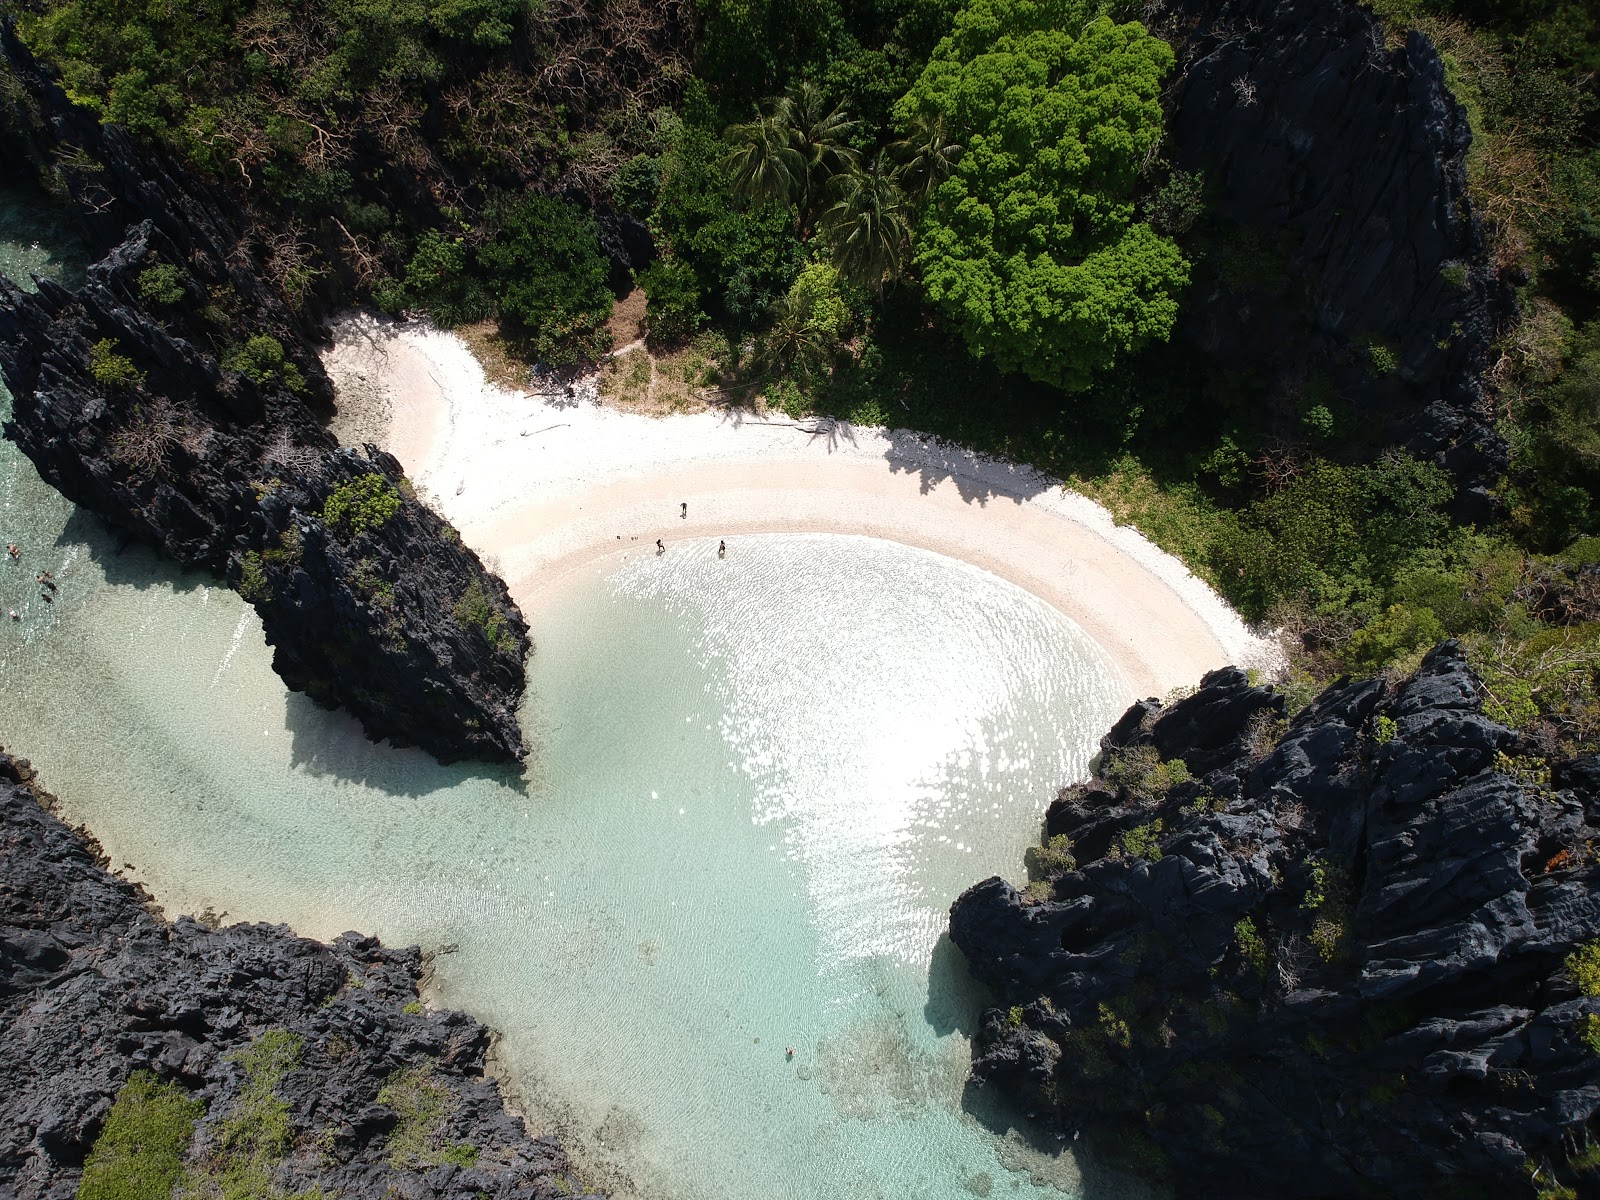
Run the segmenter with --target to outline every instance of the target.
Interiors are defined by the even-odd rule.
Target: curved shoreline
[[[968,562],[1032,592],[1084,628],[1105,651],[1133,695],[1163,694],[1220,665],[1271,665],[1277,654],[1209,586],[1130,527],[1116,525],[1107,510],[1030,468],[972,453],[926,435],[757,416],[745,410],[651,417],[601,406],[589,386],[542,395],[507,391],[491,384],[461,338],[417,324],[392,324],[357,314],[340,322],[324,362],[336,385],[340,410],[333,427],[343,441],[378,440],[401,461],[422,493],[503,576],[524,612],[535,612],[539,593],[564,574],[614,556],[653,553],[657,537],[668,544],[784,531],[860,534],[917,546]]]

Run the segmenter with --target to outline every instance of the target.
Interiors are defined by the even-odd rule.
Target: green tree
[[[1188,264],[1173,242],[1134,220],[1134,190],[1141,166],[1162,140],[1160,84],[1173,62],[1172,50],[1137,23],[1119,25],[1103,16],[1090,19],[1082,0],[971,0],[895,112],[903,130],[942,118],[964,150],[949,177],[935,187],[919,226],[915,259],[929,298],[957,322],[972,351],[1043,382],[1071,390],[1088,388],[1096,372],[1113,366],[1147,343],[1168,337],[1178,312],[1177,293],[1188,281]]]
[[[890,145],[890,151],[900,161],[895,178],[908,198],[918,206],[925,205],[935,191],[954,171],[965,148],[953,138],[948,120],[941,114],[918,113],[912,117],[902,137]]]
[[[884,285],[900,276],[909,251],[911,231],[906,198],[880,157],[869,169],[851,171],[834,177],[831,190],[838,199],[822,216],[819,226],[842,276],[854,284],[877,293],[881,301]]]
[[[78,1193],[82,1200],[169,1200],[183,1169],[183,1156],[204,1106],[175,1085],[162,1083],[146,1071],[137,1071],[122,1086],[86,1161]]]
[[[803,263],[803,253],[795,232],[795,212],[787,203],[768,202],[739,209],[725,163],[726,144],[708,129],[686,123],[676,131],[670,150],[662,156],[660,193],[651,225],[664,252],[689,264],[697,277],[699,294],[736,325],[749,328],[764,320],[769,309],[786,293]]]
[[[804,80],[767,103],[766,110],[756,121],[731,127],[726,136],[732,147],[724,162],[735,196],[749,205],[772,201],[793,203],[803,222],[823,197],[831,178],[854,167],[858,156],[847,140],[857,124],[842,107],[830,104],[820,85]]]
[[[531,195],[495,207],[490,216],[496,235],[476,253],[510,332],[525,341],[530,351],[544,362],[563,367],[597,357],[610,347],[605,324],[614,303],[608,286],[609,266],[600,251],[598,225],[592,213],[566,200],[542,195]]]

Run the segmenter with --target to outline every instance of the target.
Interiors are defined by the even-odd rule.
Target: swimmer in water
[[[7,552],[13,560],[20,558],[20,549],[18,545],[14,544],[7,544]]]
[[[20,621],[20,616],[16,610],[12,609],[8,611],[10,619],[14,621]]]

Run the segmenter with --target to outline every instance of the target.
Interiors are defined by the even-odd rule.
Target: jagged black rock
[[[1479,687],[1457,645],[1443,643],[1408,681],[1339,681],[1277,734],[1283,698],[1232,668],[1207,675],[1196,694],[1165,709],[1151,701],[1133,707],[1101,744],[1114,757],[1146,744],[1191,766],[1198,777],[1152,794],[1099,781],[1065,790],[1047,812],[1046,836],[1068,838],[1077,863],[1025,894],[996,877],[972,887],[952,905],[950,930],[975,975],[998,990],[1003,1005],[983,1016],[974,1077],[1017,1092],[1031,1107],[1169,1174],[1183,1197],[1528,1196],[1589,1141],[1600,1101],[1600,1057],[1582,1035],[1600,999],[1582,994],[1564,965],[1575,949],[1600,934],[1600,764],[1591,758],[1547,770],[1515,733],[1481,714]]]
[[[1364,439],[1407,448],[1450,469],[1467,487],[1459,502],[1464,515],[1481,519],[1494,508],[1486,490],[1505,469],[1506,455],[1482,381],[1494,341],[1514,310],[1513,289],[1496,275],[1477,219],[1467,199],[1466,158],[1472,137],[1465,111],[1448,90],[1440,57],[1426,37],[1413,31],[1401,46],[1388,46],[1382,21],[1354,4],[1316,0],[1173,0],[1162,31],[1178,46],[1179,68],[1170,103],[1169,141],[1174,165],[1203,173],[1216,214],[1256,240],[1238,252],[1260,258],[1258,269],[1230,272],[1203,261],[1176,331],[1222,368],[1245,373],[1265,386],[1289,426],[1272,432],[1299,441],[1297,414],[1332,393],[1349,402]],[[1385,343],[1396,358],[1391,371],[1373,369],[1371,341]]]
[[[338,449],[323,420],[332,410],[332,387],[316,356],[309,319],[292,311],[264,278],[227,198],[73,105],[6,28],[0,31],[0,95],[13,109],[0,124],[0,169],[45,177],[67,192],[92,243],[109,247],[76,292],[44,279],[31,294],[0,278],[0,369],[15,400],[6,431],[52,485],[78,504],[181,563],[227,575],[259,611],[281,676],[325,706],[349,709],[373,739],[420,746],[442,759],[518,760],[525,752],[516,712],[525,683],[526,625],[504,585],[414,493],[391,456]],[[399,502],[383,521],[339,532],[321,519],[330,494],[362,476],[379,476]],[[250,368],[236,357],[252,338],[272,338],[283,359]],[[155,267],[171,272],[182,299],[153,300],[141,279]],[[95,375],[96,345],[128,364],[121,380]]]
[[[295,1148],[276,1168],[273,1182],[292,1194],[319,1185],[327,1196],[456,1200],[489,1196],[533,1200],[579,1195],[564,1151],[551,1138],[531,1138],[483,1072],[489,1030],[460,1012],[424,1010],[416,1003],[425,961],[416,949],[387,950],[374,939],[349,932],[328,946],[296,935],[283,925],[248,924],[212,929],[186,917],[168,924],[139,887],[107,873],[96,843],[48,813],[27,763],[0,752],[0,1087],[0,1193],[21,1200],[72,1200],[84,1161],[121,1086],[138,1069],[179,1086],[206,1104],[199,1142],[237,1100],[243,1074],[233,1056],[268,1030],[285,1030],[303,1040],[299,1063],[276,1088],[288,1107]],[[430,1083],[447,1091],[438,1138],[476,1148],[476,1165],[407,1163],[389,1142],[398,1114],[377,1101],[386,1080],[426,1064]]]

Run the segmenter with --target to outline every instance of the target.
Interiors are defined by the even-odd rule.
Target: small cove
[[[10,443],[0,444],[0,524],[26,555],[0,573],[0,606],[20,608],[0,647],[6,690],[0,744],[33,759],[73,822],[84,822],[172,913],[212,909],[232,919],[278,920],[322,938],[352,927],[438,951],[431,1000],[466,1009],[501,1031],[496,1066],[536,1127],[557,1127],[600,1182],[653,1199],[1114,1195],[1111,1182],[1081,1182],[1074,1161],[998,1137],[962,1108],[971,1026],[979,1002],[941,931],[950,899],[988,873],[1021,877],[1021,854],[1056,786],[1083,773],[1097,736],[1121,705],[1104,657],[1073,624],[1027,593],[948,557],[862,537],[784,534],[742,539],[724,561],[709,541],[684,541],[665,556],[618,556],[554,584],[529,616],[537,644],[524,718],[536,749],[525,774],[439,766],[418,752],[370,746],[348,719],[283,690],[253,612],[230,592],[116,541],[46,486]],[[5,271],[52,269],[45,236],[17,237],[8,225]],[[43,606],[31,581],[51,569],[62,585],[58,603]]]

